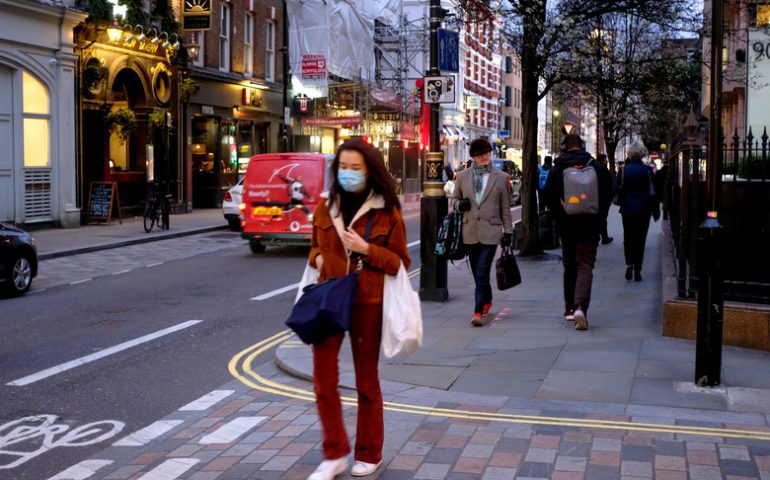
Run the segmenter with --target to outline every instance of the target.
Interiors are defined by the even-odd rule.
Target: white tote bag
[[[299,285],[297,293],[295,299],[295,305],[303,293],[303,290],[307,285],[317,283],[319,273],[318,269],[314,268],[308,263],[307,263],[302,277],[298,285]]]
[[[417,293],[412,288],[407,272],[402,262],[397,276],[385,275],[383,298],[383,313],[382,344],[384,354],[388,359],[400,354],[411,353],[422,345],[423,330],[420,299]]]

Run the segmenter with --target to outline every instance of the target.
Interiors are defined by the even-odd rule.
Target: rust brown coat
[[[410,259],[407,248],[407,240],[404,221],[398,208],[386,213],[384,209],[384,199],[380,196],[372,193],[350,222],[354,230],[363,237],[368,219],[368,212],[372,211],[376,216],[368,242],[370,246],[368,255],[363,258],[363,267],[359,275],[355,304],[362,305],[382,304],[383,297],[384,274],[396,275],[402,261],[407,271],[410,265]],[[319,204],[314,215],[313,224],[313,233],[309,261],[311,266],[316,267],[315,260],[320,253],[323,257],[322,267],[319,273],[319,282],[332,278],[337,278],[355,270],[355,262],[350,261],[350,270],[346,271],[348,263],[345,249],[340,238],[345,229],[341,214],[336,206],[330,211],[327,201]]]

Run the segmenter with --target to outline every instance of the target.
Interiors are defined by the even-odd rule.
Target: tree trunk
[[[537,196],[539,181],[537,150],[538,121],[537,110],[539,98],[538,75],[539,68],[537,53],[537,47],[543,36],[543,26],[546,19],[545,0],[537,0],[538,8],[527,7],[527,14],[523,20],[523,42],[521,51],[522,67],[522,107],[523,151],[522,168],[523,174],[521,190],[522,208],[521,220],[523,228],[523,241],[520,251],[520,256],[528,256],[542,254],[543,250],[539,237],[539,230]]]
[[[617,170],[615,156],[616,151],[617,147],[617,142],[606,140],[605,145],[606,152],[609,164],[610,171],[614,174]]]

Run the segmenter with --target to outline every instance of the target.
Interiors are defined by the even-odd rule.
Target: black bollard
[[[696,349],[695,383],[702,387],[713,387],[721,384],[722,345],[723,327],[723,288],[722,253],[724,246],[724,228],[718,221],[716,212],[709,212],[705,221],[700,225],[698,232],[696,256],[697,260],[698,289],[697,296],[697,326]]]

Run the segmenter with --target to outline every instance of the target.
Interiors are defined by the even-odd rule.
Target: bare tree
[[[538,255],[543,252],[538,233],[538,214],[536,192],[538,184],[537,131],[538,122],[537,111],[538,102],[548,94],[554,86],[569,79],[572,55],[576,48],[576,44],[594,25],[596,19],[609,14],[622,13],[630,15],[666,29],[679,28],[683,13],[694,12],[694,0],[488,0],[455,0],[458,8],[466,17],[484,19],[495,14],[503,23],[502,32],[507,42],[517,49],[522,66],[523,179],[521,188],[522,208],[522,221],[524,236],[520,256]]]

